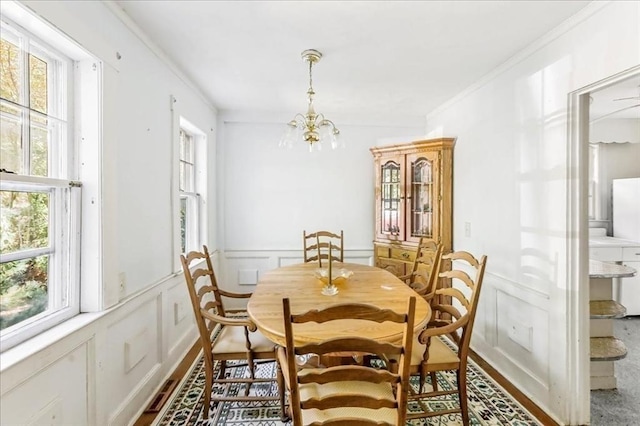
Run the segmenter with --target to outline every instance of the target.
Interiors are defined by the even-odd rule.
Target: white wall
[[[640,143],[640,119],[636,118],[610,118],[596,121],[590,125],[589,132],[589,142],[592,143]]]
[[[592,5],[564,25],[428,116],[426,129],[430,136],[456,136],[454,179],[454,247],[489,256],[472,345],[481,355],[560,423],[584,424],[589,422],[589,405],[575,399],[570,371],[575,368],[568,352],[568,341],[578,337],[567,335],[569,316],[568,289],[573,287],[567,280],[569,265],[569,230],[568,191],[569,185],[568,96],[570,92],[640,64],[640,2],[613,2]],[[471,237],[465,237],[464,223],[471,223]]]
[[[387,118],[374,121],[348,117],[340,117],[323,110],[339,127],[346,148],[336,150],[326,149],[311,154],[303,143],[289,150],[279,148],[278,143],[294,110],[288,115],[275,115],[221,112],[218,139],[220,143],[219,170],[220,174],[220,221],[218,225],[226,258],[225,282],[228,286],[247,285],[244,289],[249,292],[262,272],[283,265],[302,261],[302,231],[325,229],[337,231],[344,230],[346,261],[368,264],[373,254],[374,212],[374,175],[373,158],[368,148],[378,145],[417,140],[424,130],[424,118]]]
[[[117,17],[107,4],[100,2],[49,2],[27,1],[27,5],[105,64],[102,129],[104,150],[102,191],[108,201],[103,207],[103,239],[106,293],[116,295],[113,307],[101,313],[81,315],[68,322],[2,354],[0,423],[4,425],[27,424],[88,425],[128,424],[135,420],[159,386],[194,342],[196,334],[189,299],[181,272],[177,272],[172,201],[175,196],[173,177],[174,145],[170,96],[177,100],[173,106],[187,119],[206,133],[209,143],[209,169],[214,171],[216,112],[184,79],[169,66]],[[204,195],[211,221],[215,221],[215,173],[209,173],[208,191]],[[120,292],[117,277],[122,272],[126,278],[125,290]],[[209,234],[204,241],[214,241]]]

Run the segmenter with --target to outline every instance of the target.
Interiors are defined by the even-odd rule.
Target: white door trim
[[[590,386],[589,327],[584,325],[589,323],[588,258],[588,212],[587,208],[589,171],[588,158],[589,112],[589,93],[617,83],[632,76],[640,73],[639,65],[586,86],[569,94],[569,132],[567,188],[568,195],[567,254],[567,305],[568,325],[567,336],[568,394],[577,396],[568,399],[567,417],[570,425],[590,424]]]

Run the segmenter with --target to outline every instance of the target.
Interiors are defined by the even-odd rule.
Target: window
[[[599,202],[600,202],[599,189],[599,144],[589,144],[589,171],[588,194],[588,218],[592,220],[595,219],[600,219]]]
[[[196,137],[181,127],[179,134],[180,147],[179,150],[179,180],[180,202],[180,230],[181,252],[185,253],[191,250],[197,250],[200,244],[199,235],[199,195],[196,190]]]
[[[77,175],[74,166],[74,147],[72,141],[71,105],[73,85],[69,83],[73,67],[71,59],[4,17],[1,24],[0,61],[0,204],[0,341],[4,350],[79,312],[79,260],[80,184],[71,180]]]

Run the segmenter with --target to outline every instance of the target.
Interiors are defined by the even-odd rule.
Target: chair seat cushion
[[[212,352],[215,354],[242,353],[247,351],[245,336],[244,331],[244,327],[238,326],[224,326],[213,343],[212,346]],[[275,344],[267,339],[261,332],[257,331],[249,333],[249,338],[251,342],[251,346],[254,352],[274,352]]]
[[[392,388],[388,383],[374,384],[376,383],[357,381],[346,381],[342,382],[333,382],[325,384],[319,384],[315,383],[303,384],[299,386],[301,400],[312,398],[320,398],[329,396],[333,394],[349,394],[360,395],[365,394],[377,398],[394,399]],[[330,419],[343,418],[355,418],[374,419],[378,421],[385,421],[394,425],[397,420],[397,410],[388,408],[371,409],[356,407],[342,407],[328,410],[310,409],[302,410],[303,424],[308,424],[318,421],[325,421]],[[299,376],[303,376],[306,373],[314,370],[306,369],[299,372]]]
[[[452,365],[459,364],[460,360],[455,351],[454,351],[438,337],[432,337],[429,349],[429,357],[427,363],[429,365]],[[426,345],[420,344],[416,334],[413,345],[411,365],[419,365],[422,363],[424,351],[425,351]]]

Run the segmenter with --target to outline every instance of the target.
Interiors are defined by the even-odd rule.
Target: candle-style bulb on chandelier
[[[325,118],[323,114],[315,112],[313,102],[315,93],[313,89],[312,72],[313,65],[318,62],[322,57],[321,52],[313,49],[302,51],[302,60],[309,62],[309,88],[307,92],[308,100],[308,108],[306,114],[298,113],[291,121],[287,123],[287,129],[280,142],[280,147],[287,147],[291,148],[295,143],[302,141],[308,143],[310,152],[321,149],[326,142],[334,149],[340,145],[339,140],[340,131],[336,127],[332,121]]]

